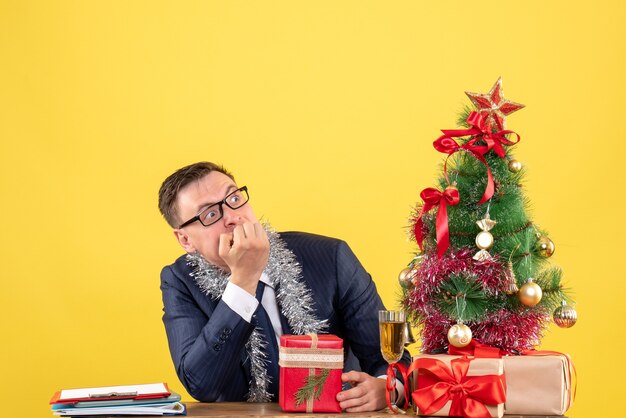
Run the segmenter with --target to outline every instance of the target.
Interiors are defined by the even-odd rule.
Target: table
[[[334,414],[336,413],[319,413],[313,414],[289,412],[283,412],[280,408],[277,403],[258,403],[236,402],[206,403],[192,402],[185,402],[188,418],[215,417],[280,417],[305,418],[310,417],[314,418],[333,417],[359,417],[382,418],[389,418],[395,415],[386,410],[371,412]],[[504,418],[567,418],[563,416],[535,416],[505,415]],[[397,417],[402,417],[402,415],[397,415]]]

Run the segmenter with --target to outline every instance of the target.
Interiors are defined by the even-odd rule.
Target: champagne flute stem
[[[392,377],[392,387],[394,388],[390,394],[390,402],[392,411],[397,414],[406,414],[406,412],[401,408],[396,405],[396,381],[395,372]]]

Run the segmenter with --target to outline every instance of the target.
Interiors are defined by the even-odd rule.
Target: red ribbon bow
[[[432,358],[420,358],[414,361],[408,371],[409,376],[414,369],[419,369],[419,388],[413,392],[412,399],[419,409],[421,414],[429,415],[443,408],[447,402],[452,400],[448,416],[462,416],[468,418],[487,418],[492,417],[485,405],[497,405],[506,401],[506,390],[502,375],[467,376],[468,371],[471,360],[467,357],[452,359],[450,368],[442,361]]]
[[[468,345],[462,348],[458,348],[450,345],[448,349],[448,355],[454,355],[473,356],[477,358],[499,358],[513,354],[498,348],[481,343],[473,338]],[[544,356],[553,355],[565,357],[567,365],[568,381],[572,382],[573,389],[570,390],[568,400],[568,408],[574,400],[576,396],[577,386],[577,375],[575,367],[569,355],[557,351],[543,350],[536,350],[525,350],[518,354],[525,356]]]
[[[504,158],[505,152],[503,145],[513,145],[520,141],[520,136],[513,131],[507,130],[492,132],[491,125],[487,124],[481,114],[477,112],[471,112],[467,118],[467,122],[472,128],[459,130],[442,130],[443,134],[433,144],[435,148],[440,152],[448,154],[448,158],[444,164],[444,174],[447,180],[447,162],[449,157],[453,154],[461,150],[468,151],[484,164],[487,169],[488,176],[486,189],[479,203],[482,204],[489,200],[493,195],[495,189],[492,174],[484,156],[491,148],[500,158]],[[452,138],[458,137],[469,136],[475,137],[461,146]],[[512,134],[517,135],[517,141],[514,142],[509,140],[503,135]],[[483,140],[486,145],[477,145],[478,140]]]
[[[414,226],[414,234],[417,242],[421,250],[423,249],[423,226],[422,215],[438,205],[439,207],[436,220],[436,232],[438,248],[438,257],[441,258],[449,246],[449,234],[447,210],[448,205],[457,205],[460,200],[459,191],[455,188],[449,187],[443,192],[433,188],[426,188],[420,194],[424,204]]]
[[[477,358],[500,358],[503,356],[508,355],[508,353],[496,347],[495,347],[480,343],[477,339],[472,339],[468,345],[464,347],[460,348],[453,346],[451,343],[448,348],[448,355],[454,355],[473,356]]]
[[[512,130],[501,130],[493,133],[491,125],[487,123],[482,115],[477,112],[471,112],[466,121],[472,128],[459,130],[443,130],[443,137],[454,138],[452,137],[474,136],[466,145],[470,145],[478,152],[484,156],[491,148],[500,158],[504,158],[505,152],[503,145],[514,145],[520,141],[520,136]],[[517,137],[517,141],[510,141],[504,136],[511,133]],[[482,146],[475,145],[476,142],[482,139],[486,145]]]
[[[487,162],[479,149],[485,148],[469,142],[462,145],[460,145],[453,139],[444,135],[438,138],[433,144],[435,148],[440,152],[448,154],[444,164],[444,175],[449,184],[449,181],[447,171],[447,163],[449,158],[455,153],[461,150],[465,150],[471,153],[477,159],[484,164],[487,170],[487,184],[483,195],[479,203],[482,204],[487,201],[493,196],[495,188],[494,185],[493,177]]]

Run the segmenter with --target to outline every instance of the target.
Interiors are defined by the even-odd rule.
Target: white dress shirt
[[[259,303],[256,297],[229,281],[222,296],[222,300],[234,311],[250,324],[253,314],[257,308]],[[277,344],[280,345],[280,337],[283,332],[274,290],[272,282],[264,271],[259,279],[266,285],[261,302],[269,317],[277,340]]]

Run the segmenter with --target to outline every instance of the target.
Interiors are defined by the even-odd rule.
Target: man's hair
[[[159,197],[158,202],[160,212],[171,227],[176,228],[184,221],[179,218],[177,204],[177,198],[181,189],[193,182],[201,179],[210,173],[216,171],[224,174],[234,180],[234,176],[222,166],[209,162],[199,162],[184,167],[171,174],[162,184],[159,191]]]

